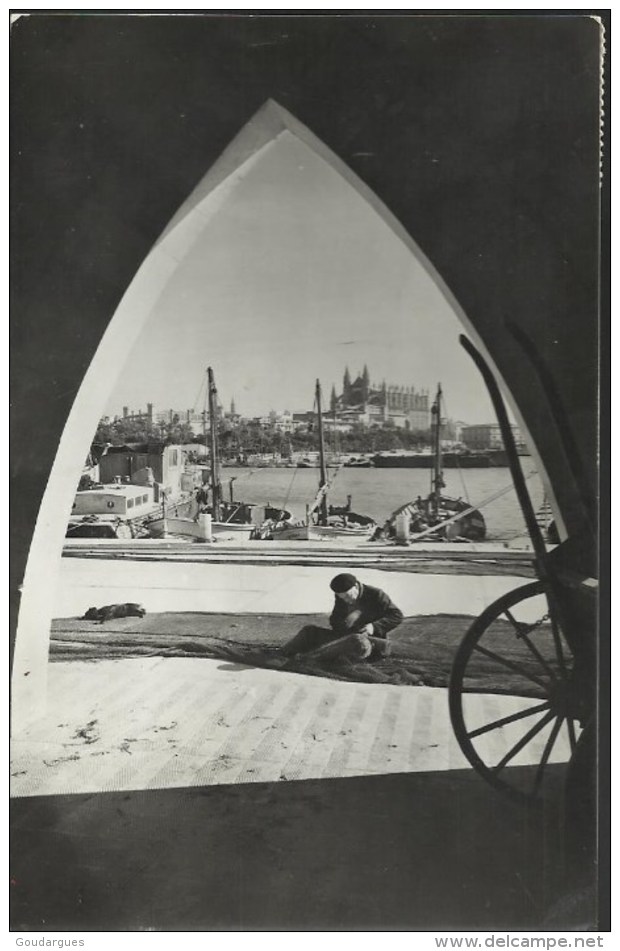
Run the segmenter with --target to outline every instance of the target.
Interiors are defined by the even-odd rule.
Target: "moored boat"
[[[113,516],[99,515],[89,515],[76,518],[70,518],[66,530],[65,537],[69,539],[82,538],[115,539],[130,539],[135,537],[135,531],[128,521]]]
[[[435,464],[435,454],[431,449],[423,451],[392,450],[378,453],[372,457],[373,465],[378,468],[404,468],[433,469]],[[443,454],[442,462],[443,468],[488,468],[492,465],[500,465],[504,463],[492,462],[488,452],[475,452],[463,450],[464,451],[451,451]]]
[[[164,509],[161,518],[150,520],[149,527],[152,536],[159,537],[169,534],[207,541],[213,538],[245,540],[250,538],[255,528],[252,516],[253,503],[236,501],[233,496],[233,479],[230,480],[230,501],[224,501],[221,482],[219,452],[217,429],[217,392],[212,367],[207,369],[210,430],[210,460],[211,504],[208,504],[208,493],[204,485],[205,500],[198,503],[198,510],[194,518],[167,517]],[[209,517],[202,521],[201,515]]]
[[[268,520],[262,524],[255,534],[256,538],[273,540],[304,541],[322,539],[340,539],[369,538],[376,525],[376,521],[369,516],[356,513],[352,510],[350,495],[347,499],[347,505],[340,507],[328,506],[328,492],[331,484],[328,480],[324,439],[320,381],[317,378],[315,392],[319,441],[319,455],[318,464],[320,471],[319,488],[313,503],[308,507],[305,520],[298,520],[279,518]]]
[[[134,538],[144,534],[143,526],[148,519],[157,509],[154,487],[149,485],[138,485],[119,480],[109,484],[93,483],[87,488],[78,490],[72,507],[72,511],[65,534],[67,538]]]
[[[455,499],[443,494],[442,489],[446,487],[443,478],[443,461],[441,445],[441,412],[442,390],[439,384],[435,401],[431,409],[434,451],[432,455],[432,466],[431,491],[426,498],[419,496],[414,500],[403,504],[394,511],[386,522],[383,531],[391,537],[402,536],[402,540],[415,540],[422,537],[455,540],[482,541],[486,536],[486,523],[480,511],[461,498]]]

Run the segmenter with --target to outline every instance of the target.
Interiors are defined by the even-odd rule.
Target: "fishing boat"
[[[253,503],[243,502],[234,499],[233,490],[234,478],[229,481],[229,500],[224,500],[220,472],[220,463],[217,428],[217,392],[213,371],[210,366],[207,371],[207,386],[209,415],[211,504],[206,506],[196,517],[167,517],[164,506],[161,518],[151,520],[148,527],[152,536],[159,537],[169,534],[201,540],[208,540],[212,537],[222,540],[248,540],[256,528],[252,519]],[[206,407],[202,418],[206,418]]]
[[[145,521],[156,509],[153,486],[139,485],[121,482],[120,478],[112,484],[91,483],[89,488],[78,490],[72,508],[72,513],[67,525],[66,538],[110,538],[131,539],[147,534],[143,527]]]
[[[402,468],[433,469],[435,465],[435,455],[432,449],[422,451],[396,450],[390,450],[377,453],[372,458],[373,465],[378,468]],[[493,465],[502,465],[506,463],[499,461],[492,461],[490,454],[486,452],[462,450],[443,453],[442,462],[443,468],[488,468]]]
[[[411,541],[421,538],[434,539],[480,541],[486,538],[486,523],[480,511],[461,498],[455,499],[444,494],[443,464],[441,442],[441,419],[442,389],[439,383],[435,401],[431,408],[433,439],[431,491],[426,498],[418,496],[415,500],[402,505],[391,514],[384,527],[384,533],[393,537],[403,532]]]
[[[357,513],[352,510],[352,501],[349,495],[345,506],[328,506],[328,493],[332,483],[328,478],[324,434],[320,381],[317,378],[315,393],[319,443],[319,451],[318,466],[320,471],[318,491],[311,505],[307,507],[305,519],[295,520],[291,518],[276,520],[267,520],[257,531],[255,537],[263,539],[272,539],[292,541],[343,539],[368,539],[376,527],[375,520],[369,516]]]
[[[77,518],[70,518],[66,530],[65,537],[69,539],[84,538],[131,539],[135,537],[134,530],[129,522],[119,518],[103,515],[90,515]]]

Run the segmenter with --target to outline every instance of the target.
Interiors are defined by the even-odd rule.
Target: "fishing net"
[[[387,657],[356,661],[341,658],[327,662],[301,657],[287,659],[280,649],[305,623],[324,624],[326,619],[319,615],[228,615],[193,613],[150,614],[143,618],[121,618],[98,624],[75,618],[55,620],[52,625],[50,656],[51,661],[92,661],[131,657],[169,657],[214,659],[233,665],[283,671],[343,681],[407,685],[447,686],[455,650],[471,620],[465,616],[410,617],[405,619],[391,637],[392,653]]]

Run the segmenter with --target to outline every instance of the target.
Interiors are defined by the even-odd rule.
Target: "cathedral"
[[[330,401],[330,411],[338,416],[355,420],[366,425],[384,425],[388,422],[402,428],[413,430],[427,430],[430,426],[430,416],[429,395],[427,390],[417,390],[412,386],[403,386],[388,384],[384,381],[379,387],[371,383],[367,365],[353,382],[347,366],[344,371],[342,394],[338,397],[333,386]]]

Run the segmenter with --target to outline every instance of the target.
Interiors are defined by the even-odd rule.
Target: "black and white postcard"
[[[558,932],[606,928],[606,770],[608,635],[600,619],[600,453],[606,458],[599,348],[606,338],[606,293],[602,274],[606,17],[595,12],[109,12],[16,11],[11,18],[12,720],[11,777],[11,929],[35,933],[267,931]]]

